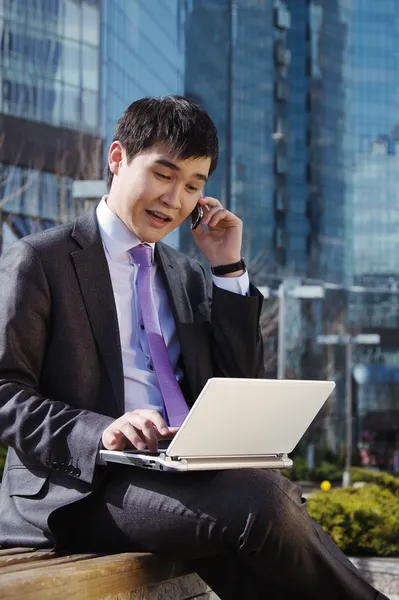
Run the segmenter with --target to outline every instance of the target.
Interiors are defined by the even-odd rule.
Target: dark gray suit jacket
[[[118,324],[109,271],[94,210],[70,224],[24,238],[11,246],[0,260],[0,441],[8,445],[9,450],[0,493],[0,545],[51,547],[55,543],[53,526],[57,518],[57,509],[80,500],[100,485],[106,468],[96,466],[96,458],[103,429],[124,412],[124,384]],[[164,278],[181,346],[181,363],[184,374],[182,386],[188,404],[192,405],[208,378],[214,376],[263,377],[263,346],[258,327],[262,298],[256,288],[251,288],[251,296],[245,297],[213,287],[211,303],[204,270],[199,263],[159,242],[156,246],[156,259]]]

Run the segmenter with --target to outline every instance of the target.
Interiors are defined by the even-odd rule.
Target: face
[[[126,154],[119,142],[112,142],[109,153],[109,166],[114,176],[107,202],[109,207],[141,241],[155,242],[160,240],[184,221],[191,214],[197,203],[209,173],[211,158],[198,158],[178,160],[163,146],[157,145],[137,155],[127,165]]]

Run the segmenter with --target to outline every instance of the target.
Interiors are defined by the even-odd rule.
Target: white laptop
[[[335,387],[335,383],[330,381],[277,380],[226,378],[210,378],[174,438],[168,443],[166,448],[161,447],[157,453],[135,450],[116,451],[100,450],[100,456],[103,461],[121,463],[155,470],[183,472],[187,471],[241,468],[289,468],[293,464],[288,455],[296,446]]]

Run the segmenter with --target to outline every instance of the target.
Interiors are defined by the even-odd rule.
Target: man
[[[222,598],[319,599],[362,600],[383,598],[359,576],[346,558],[311,521],[302,504],[300,490],[283,477],[270,471],[250,470],[172,474],[119,466],[101,466],[98,459],[98,448],[121,449],[129,447],[156,449],[160,439],[173,435],[210,376],[258,377],[263,375],[262,339],[259,332],[260,294],[250,283],[241,256],[242,222],[213,198],[203,196],[203,187],[218,161],[217,133],[209,116],[199,107],[183,98],[144,99],[130,105],[118,123],[108,160],[110,192],[97,207],[74,223],[25,238],[13,244],[1,259],[0,350],[0,441],[10,446],[0,496],[0,545],[29,546],[85,551],[152,551],[191,559],[197,570]],[[164,236],[188,219],[199,203],[204,209],[204,220],[193,232],[194,240],[214,270],[211,305],[205,273],[200,264],[159,242]],[[257,415],[247,414],[243,403],[243,427],[250,427]]]

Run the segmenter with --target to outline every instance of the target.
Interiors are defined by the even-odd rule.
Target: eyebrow
[[[182,170],[175,164],[165,159],[159,159],[155,161],[155,163],[170,169],[176,172],[178,172]],[[205,182],[205,184],[208,180],[207,176],[201,173],[196,173],[192,176],[195,178]]]

